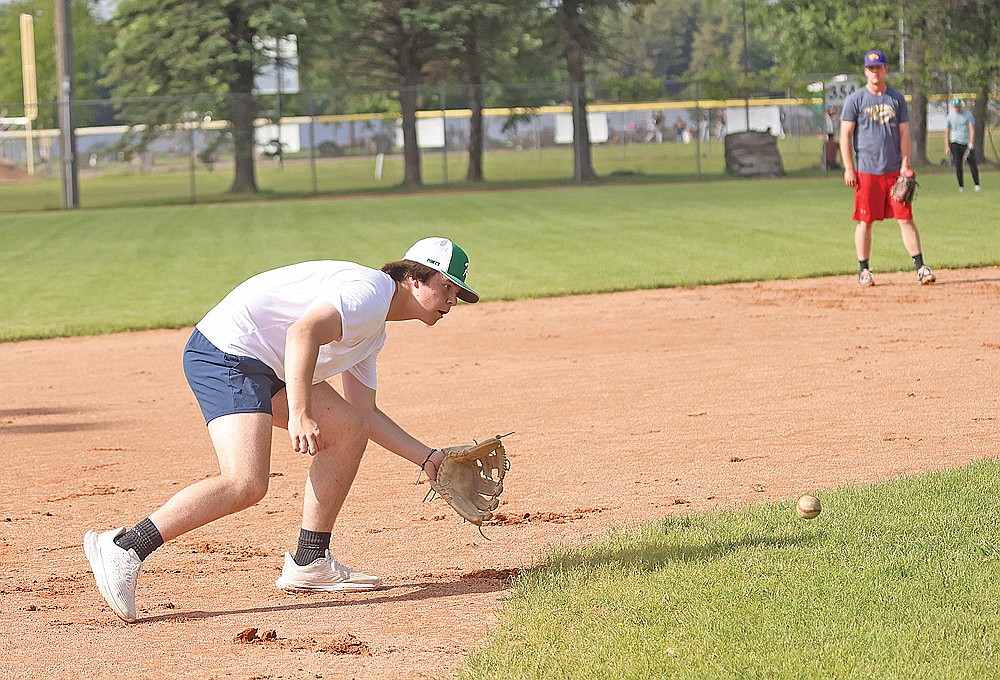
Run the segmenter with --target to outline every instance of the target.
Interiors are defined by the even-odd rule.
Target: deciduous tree
[[[264,0],[176,0],[167,4],[156,0],[121,0],[113,20],[116,31],[115,46],[109,56],[109,72],[104,81],[120,99],[158,97],[139,106],[127,105],[126,112],[133,121],[147,124],[147,140],[157,126],[182,121],[188,103],[177,95],[211,94],[216,97],[216,111],[228,120],[233,142],[235,163],[231,193],[257,193],[254,157],[254,124],[258,111],[254,90],[254,77],[261,61],[261,40],[301,32],[312,5],[306,0],[289,1],[279,4]]]

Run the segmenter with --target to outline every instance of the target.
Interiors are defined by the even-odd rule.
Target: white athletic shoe
[[[918,284],[924,285],[932,283],[936,281],[936,276],[930,268],[926,266],[921,266],[916,273]]]
[[[276,580],[275,585],[286,592],[307,591],[356,591],[373,590],[381,584],[380,577],[355,571],[334,559],[328,549],[324,558],[320,558],[305,566],[297,565],[291,555],[286,552],[281,576]]]
[[[874,286],[875,284],[874,278],[872,272],[866,268],[859,271],[858,283],[860,286],[867,287]]]
[[[976,192],[981,191],[981,186],[976,184],[974,189]]]
[[[126,621],[135,621],[137,617],[135,599],[137,580],[142,564],[134,550],[124,550],[113,542],[115,538],[125,532],[125,527],[98,534],[90,530],[84,536],[84,549],[95,577],[99,591],[116,615]]]

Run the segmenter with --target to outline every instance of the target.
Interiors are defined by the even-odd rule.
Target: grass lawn
[[[545,566],[522,575],[485,647],[470,656],[462,679],[579,678],[661,679],[666,678],[988,678],[1000,674],[1000,608],[1000,533],[992,513],[1000,462],[993,459],[962,469],[863,488],[847,488],[820,493],[825,511],[813,522],[796,518],[793,502],[704,515],[671,518],[628,532],[616,532],[581,550],[555,550]]]

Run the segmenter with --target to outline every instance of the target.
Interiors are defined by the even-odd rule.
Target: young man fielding
[[[286,428],[294,450],[311,456],[305,487],[301,528],[296,551],[287,554],[277,587],[287,591],[336,591],[369,590],[379,586],[379,577],[356,571],[332,558],[329,548],[335,521],[352,484],[369,439],[422,468],[434,480],[445,454],[418,441],[376,406],[376,359],[386,339],[386,321],[419,320],[432,327],[461,300],[474,303],[480,298],[465,282],[468,266],[467,253],[446,238],[426,238],[412,246],[401,260],[388,263],[378,270],[343,261],[304,262],[258,274],[236,287],[198,323],[184,351],[184,371],[204,416],[219,463],[219,474],[186,487],[132,528],[87,533],[83,544],[101,594],[116,615],[127,621],[136,621],[135,585],[144,560],[163,543],[227,515],[249,508],[263,498],[268,488],[272,427]],[[325,380],[342,375],[343,396]]]

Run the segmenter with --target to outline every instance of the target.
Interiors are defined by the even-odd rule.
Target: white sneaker
[[[84,549],[95,577],[99,591],[116,615],[126,621],[135,621],[137,617],[135,599],[137,580],[142,564],[134,550],[124,550],[114,543],[114,539],[125,532],[125,527],[100,533],[89,531],[84,536]]]
[[[981,191],[981,186],[979,185],[975,185],[974,191],[979,192],[977,191]]]
[[[936,276],[930,268],[926,266],[922,266],[916,272],[918,284],[924,285],[932,283],[936,281]]]
[[[875,284],[874,278],[871,271],[866,268],[859,271],[858,283],[860,286],[867,287],[874,286]]]
[[[355,571],[349,567],[336,561],[328,549],[324,558],[320,558],[305,566],[299,566],[289,553],[285,554],[284,564],[281,576],[275,581],[275,585],[286,592],[307,591],[356,591],[373,590],[381,584],[380,577]]]
[[[964,192],[964,187],[959,187],[958,191],[961,193]]]

